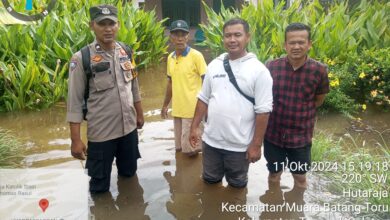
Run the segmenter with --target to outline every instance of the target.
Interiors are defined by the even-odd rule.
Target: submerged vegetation
[[[366,141],[359,142],[348,133],[341,137],[336,141],[334,137],[322,132],[318,132],[313,139],[312,156],[312,161],[318,164],[326,164],[321,169],[318,167],[315,172],[320,175],[326,176],[330,181],[328,185],[330,191],[336,195],[340,195],[340,197],[332,202],[337,203],[349,203],[362,206],[360,213],[349,213],[357,217],[368,217],[376,219],[386,219],[390,218],[390,214],[383,208],[390,207],[390,176],[388,176],[390,172],[390,147],[385,141],[384,136],[389,134],[390,130],[386,130],[382,132],[371,130],[379,136],[379,141],[375,141],[374,146],[366,146]],[[379,210],[367,210],[363,208],[368,206],[373,207],[379,207]]]
[[[15,138],[10,132],[0,128],[0,168],[15,168],[20,167],[22,166],[21,162],[24,156],[24,146],[17,140]]]

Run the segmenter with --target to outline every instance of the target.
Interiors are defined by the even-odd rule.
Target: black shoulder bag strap
[[[82,110],[83,110],[83,117],[85,121],[86,119],[86,115],[88,111],[87,106],[87,101],[89,97],[89,82],[92,75],[90,63],[90,51],[88,45],[81,49],[82,59],[83,68],[84,72],[85,73],[87,78],[84,93],[84,102]]]
[[[255,100],[254,98],[247,95],[243,93],[241,89],[239,87],[232,71],[230,66],[229,61],[228,55],[226,55],[223,61],[224,68],[225,70],[228,74],[229,78],[230,81],[241,95],[242,95],[250,102],[254,105],[255,105]]]
[[[131,62],[132,60],[132,49],[126,44],[122,42],[118,41],[117,41],[120,46],[124,49],[127,55],[130,60]]]

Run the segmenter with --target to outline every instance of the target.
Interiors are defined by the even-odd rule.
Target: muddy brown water
[[[165,120],[160,119],[159,111],[164,98],[166,82],[166,64],[162,62],[160,66],[141,71],[139,80],[146,123],[143,129],[139,130],[141,158],[138,162],[139,169],[135,177],[128,179],[118,179],[114,165],[112,174],[110,192],[98,196],[90,197],[91,219],[242,219],[313,219],[334,219],[349,215],[349,212],[326,211],[313,208],[336,196],[327,191],[325,185],[327,181],[321,177],[309,173],[309,186],[302,199],[293,189],[293,180],[290,173],[286,173],[282,175],[281,189],[273,191],[268,189],[266,163],[263,157],[259,162],[250,165],[248,186],[244,189],[236,189],[229,187],[225,181],[216,185],[208,185],[202,182],[201,178],[202,164],[202,155],[191,158],[175,152],[173,134],[173,123],[171,119]],[[25,166],[35,168],[41,167],[50,168],[83,168],[84,163],[72,158],[70,154],[70,142],[68,125],[65,120],[66,107],[63,101],[49,109],[38,111],[0,114],[0,127],[10,130],[16,137],[20,138],[27,148],[27,155],[23,162]],[[326,131],[341,137],[350,130],[352,135],[363,140],[370,140],[366,145],[373,144],[381,140],[376,133],[367,132],[367,128],[376,128],[379,132],[390,128],[390,113],[366,112],[360,116],[364,123],[356,125],[341,115],[331,114],[318,117],[317,130]],[[281,210],[275,211],[269,208],[273,205],[285,203],[305,204],[306,210],[296,209],[292,211]],[[385,141],[389,144],[388,134],[384,134]],[[85,125],[83,125],[82,131],[85,141]],[[228,209],[229,205],[235,205],[236,209]],[[252,207],[244,211],[244,207]]]

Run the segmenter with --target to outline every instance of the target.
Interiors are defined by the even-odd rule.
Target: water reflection
[[[234,188],[229,186],[225,186],[221,183],[217,184],[211,184],[213,185],[205,184],[203,186],[201,200],[202,202],[203,212],[199,219],[230,219],[234,220],[241,219],[251,219],[245,210],[241,208],[248,204],[247,203],[248,188]],[[233,210],[229,207],[235,207]]]
[[[351,119],[341,116],[343,115],[332,113],[318,116],[316,126],[316,131],[324,131],[337,137],[343,137],[344,141],[343,146],[352,150],[356,148],[365,147],[368,149],[374,149],[379,146],[390,146],[390,113],[386,112],[382,112],[371,108],[370,110],[360,114],[355,119]],[[351,135],[345,138],[345,134]]]
[[[130,216],[132,220],[133,219],[146,220],[151,218],[147,215],[145,215],[145,212],[147,205],[144,201],[143,195],[144,191],[139,182],[137,174],[130,178],[125,178],[118,176],[117,181],[117,191],[118,193],[115,200],[115,193],[114,195],[110,192],[99,194],[95,194],[91,196],[95,205],[91,207],[91,212],[96,220],[100,219],[104,220],[109,219],[128,219]]]
[[[171,200],[166,203],[166,207],[168,212],[172,214],[177,219],[194,219],[200,216],[202,212],[201,194],[202,190],[201,169],[201,156],[189,157],[185,156],[180,152],[175,153],[176,165],[175,175],[172,175],[172,172],[167,171],[162,174],[169,183],[169,188],[171,195]]]
[[[201,177],[202,169],[202,155],[195,157],[188,157],[179,152],[175,153],[176,167],[175,175],[168,171],[163,174],[169,184],[171,196],[171,200],[166,203],[167,210],[177,219],[233,219],[250,219],[245,210],[231,211],[226,208],[230,205],[238,206],[242,207],[248,203],[246,197],[248,193],[247,188],[239,189],[228,186],[224,186],[223,182],[216,184],[208,184],[204,183]]]
[[[302,208],[303,208],[305,204],[304,199],[304,193],[305,189],[294,187],[291,191],[283,192],[279,184],[275,184],[269,183],[269,188],[264,195],[260,196],[259,200],[264,204],[264,210],[261,214],[259,218],[263,220],[283,219],[287,219],[296,220],[305,219],[305,214]],[[295,207],[297,208],[287,209],[287,207]],[[275,212],[275,207],[280,207],[276,210]]]

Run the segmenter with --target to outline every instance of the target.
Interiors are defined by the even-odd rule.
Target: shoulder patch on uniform
[[[127,56],[127,55],[126,51],[122,48],[120,50],[120,54],[123,56]]]
[[[100,55],[96,55],[94,56],[93,56],[91,60],[95,62],[99,62],[104,58]]]
[[[76,68],[78,64],[77,60],[73,59],[72,59],[69,65],[70,70],[72,71]]]

